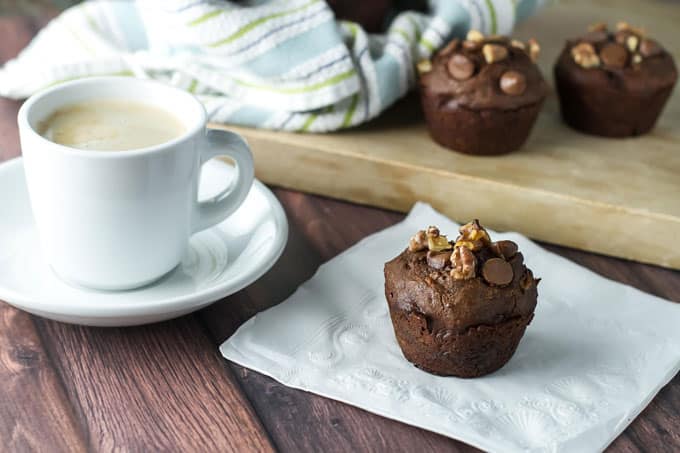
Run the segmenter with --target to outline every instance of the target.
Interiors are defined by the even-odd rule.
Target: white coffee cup
[[[95,77],[61,84],[36,94],[24,103],[17,115],[27,184],[33,212],[45,258],[57,275],[67,282],[87,287],[106,290],[122,290],[146,285],[160,278],[179,264],[192,234],[220,223],[242,204],[252,185],[254,169],[249,147],[240,135],[227,131],[206,129],[207,115],[201,103],[189,93],[159,82],[123,77]],[[65,105],[102,98],[112,98],[140,102],[169,111],[183,123],[186,131],[176,139],[151,147],[121,152],[80,150],[51,142],[37,132],[38,124],[56,110]],[[201,166],[208,160],[221,155],[230,157],[236,164],[237,176],[221,194],[212,199],[199,202],[197,198]]]

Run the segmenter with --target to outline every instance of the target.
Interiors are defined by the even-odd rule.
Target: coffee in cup
[[[186,129],[182,122],[172,114],[160,108],[135,101],[112,99],[95,99],[67,105],[58,109],[38,125],[37,132],[52,142],[78,149],[98,151],[123,151],[139,149],[161,144],[181,136]]]

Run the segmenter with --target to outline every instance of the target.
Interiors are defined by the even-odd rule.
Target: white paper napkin
[[[541,280],[535,317],[509,364],[489,376],[469,380],[434,376],[419,370],[404,359],[394,336],[383,292],[383,263],[400,253],[413,233],[429,225],[438,225],[444,234],[455,236],[458,226],[425,204],[417,204],[403,222],[370,236],[319,268],[315,276],[300,287],[288,300],[248,320],[220,349],[225,358],[274,378],[288,386],[313,392],[397,420],[451,437],[490,451],[600,451],[618,436],[680,368],[680,306],[604,278],[541,248],[517,233],[493,234],[494,239],[510,239],[518,243],[527,264]]]

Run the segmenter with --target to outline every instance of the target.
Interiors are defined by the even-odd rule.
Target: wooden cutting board
[[[448,151],[429,140],[415,95],[405,99],[372,123],[352,130],[326,135],[297,134],[229,127],[247,137],[255,155],[257,177],[270,184],[405,212],[418,200],[425,200],[460,223],[476,217],[493,229],[518,231],[535,239],[673,268],[680,269],[680,88],[676,89],[654,131],[646,136],[630,139],[605,139],[579,134],[561,123],[556,96],[551,94],[527,144],[518,152],[502,157],[472,157]],[[612,24],[622,19],[644,27],[674,53],[675,60],[680,61],[677,27],[680,22],[680,5],[665,1],[598,1],[572,0],[548,7],[518,28],[516,35],[523,39],[536,36],[544,49],[539,62],[547,79],[552,81],[552,64],[567,37],[578,35],[591,23],[602,20]]]

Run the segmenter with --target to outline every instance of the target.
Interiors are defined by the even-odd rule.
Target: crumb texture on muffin
[[[449,241],[435,226],[418,232],[410,239],[407,249],[385,265],[385,292],[397,340],[406,358],[420,368],[436,374],[472,377],[489,373],[501,367],[510,359],[533,315],[537,300],[537,280],[526,266],[516,244],[511,241],[492,241],[487,231],[476,220],[461,227],[456,241]]]

